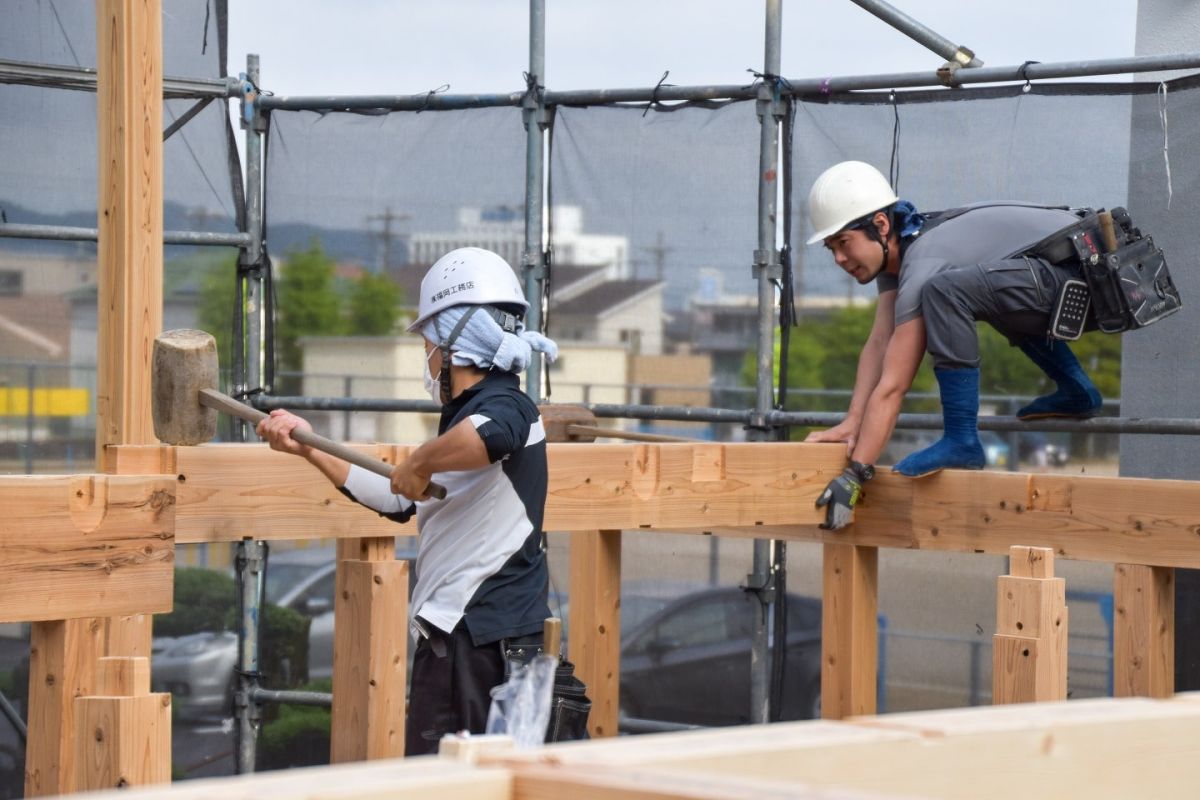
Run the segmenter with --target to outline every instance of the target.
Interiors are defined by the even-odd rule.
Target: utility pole
[[[400,238],[401,234],[393,229],[393,224],[410,219],[410,215],[393,212],[390,206],[382,213],[367,216],[368,228],[376,221],[382,222],[382,230],[378,232],[372,231],[372,235],[380,238],[379,262],[377,268],[378,274],[386,274],[391,264],[391,248],[393,239]]]
[[[655,268],[655,279],[659,281],[663,281],[666,257],[674,248],[666,247],[663,233],[660,229],[656,234],[654,246],[643,247],[639,248],[653,256]]]

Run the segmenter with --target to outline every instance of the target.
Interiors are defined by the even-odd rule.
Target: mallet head
[[[217,411],[201,405],[197,393],[203,388],[217,389],[218,361],[215,339],[209,334],[200,330],[179,329],[161,333],[154,342],[152,361],[152,411],[154,431],[158,440],[171,445],[192,445],[209,441],[216,435]]]

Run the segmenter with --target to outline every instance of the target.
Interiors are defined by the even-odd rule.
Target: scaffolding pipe
[[[245,325],[235,324],[235,345],[243,357],[235,359],[234,384],[242,390],[261,388],[263,275],[262,270],[263,243],[262,200],[263,196],[262,157],[263,118],[255,103],[260,82],[260,60],[258,54],[247,54],[246,79],[240,86],[242,101],[240,118],[245,137],[246,165],[246,231],[249,241],[240,254],[236,279],[245,290],[236,293],[245,300],[234,314],[244,315]],[[260,634],[266,573],[268,568],[267,549],[263,542],[245,539],[239,545],[237,582],[241,590],[241,618],[237,672],[238,700],[235,708],[236,742],[235,754],[237,774],[256,772],[257,739],[263,715],[259,696],[261,676],[259,665],[261,653]],[[235,438],[246,441],[253,437],[249,425],[238,421]],[[239,330],[245,337],[236,337]]]
[[[235,770],[238,775],[255,772],[257,735],[262,721],[261,706],[255,698],[261,676],[259,665],[260,654],[261,610],[264,604],[267,563],[267,548],[264,542],[244,539],[237,544],[236,576],[240,622],[238,629],[238,655],[234,701]]]
[[[59,241],[97,241],[97,228],[32,224],[0,223],[0,238],[12,238]],[[172,245],[223,246],[244,247],[249,243],[248,233],[234,233],[183,231],[163,231],[163,244]]]
[[[311,691],[272,690],[257,688],[250,692],[250,696],[255,703],[261,704],[270,703],[329,708],[332,704],[333,694]]]
[[[238,279],[245,282],[245,307],[235,313],[245,313],[244,375],[239,376],[242,392],[262,389],[263,320],[263,212],[262,200],[264,190],[262,152],[264,121],[258,105],[260,79],[260,60],[258,54],[248,54],[247,59],[247,83],[243,87],[243,112],[240,120],[245,133],[246,171],[246,227],[249,241],[240,258]],[[248,425],[239,421],[238,426],[243,442],[249,437]]]
[[[442,407],[429,400],[419,400],[379,398],[327,397],[256,395],[245,401],[260,410],[267,411],[275,409],[284,409],[320,411],[369,412],[415,412],[440,413]]]
[[[1200,69],[1200,51],[1173,54],[986,67],[955,71],[949,79],[937,71],[928,71],[817,78],[788,79],[782,93],[788,96],[819,95],[864,90],[944,87],[948,81],[955,86],[1180,70]],[[396,111],[445,110],[522,105],[526,93],[458,95],[428,93],[415,95],[329,96],[264,96],[258,101],[263,109],[331,111]],[[627,103],[739,100],[757,99],[759,93],[757,83],[740,85],[672,86],[558,91],[546,90],[543,95],[545,106],[579,106]]]
[[[4,59],[0,59],[0,84],[39,86],[71,90],[95,92],[97,83],[95,68],[72,67]],[[163,99],[189,98],[193,99],[237,97],[239,83],[233,78],[215,79],[163,77]]]
[[[857,5],[893,27],[948,61],[966,67],[977,68],[982,66],[983,62],[977,58],[971,50],[961,46],[942,36],[923,24],[882,0],[851,0]]]
[[[1153,435],[1200,435],[1200,420],[1179,418],[1098,417],[1088,420],[1050,419],[1023,421],[1011,416],[979,416],[979,429],[1003,432],[1042,432]],[[261,410],[284,408],[296,410],[439,413],[439,407],[427,400],[259,395],[249,399],[252,405]],[[598,417],[660,421],[702,422],[747,425],[754,419],[756,411],[684,406],[640,405],[581,403]],[[841,423],[845,415],[841,412],[804,412],[772,410],[765,415],[767,426],[828,427]],[[908,430],[941,430],[944,423],[940,414],[899,414],[896,428]]]
[[[758,288],[758,324],[755,408],[748,432],[750,441],[766,441],[774,434],[765,424],[765,416],[774,406],[774,350],[776,319],[775,283],[782,276],[777,240],[776,212],[779,186],[779,124],[784,112],[779,81],[771,79],[781,71],[781,0],[766,0],[763,81],[758,84],[757,111],[760,122],[760,151],[758,177],[758,227],[757,248],[753,255],[753,274]],[[771,621],[776,610],[773,565],[774,542],[755,539],[753,546],[752,570],[745,587],[758,601],[754,623],[750,663],[750,722],[767,723],[770,719],[771,652],[770,643]]]
[[[525,320],[526,329],[540,332],[542,320],[542,288],[545,275],[545,257],[543,245],[544,159],[545,132],[547,123],[542,91],[545,84],[545,0],[529,0],[529,67],[527,91],[522,99],[523,120],[526,131],[526,176],[524,253],[522,267],[525,297],[529,304]],[[525,393],[536,402],[541,399],[543,357],[535,351],[526,371]]]

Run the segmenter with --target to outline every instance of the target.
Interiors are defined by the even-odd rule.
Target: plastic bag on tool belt
[[[491,690],[492,700],[486,730],[487,734],[505,734],[513,738],[516,749],[528,749],[540,746],[545,740],[551,710],[552,696],[558,664],[556,659],[540,655],[530,660],[527,664],[515,666],[507,681]]]

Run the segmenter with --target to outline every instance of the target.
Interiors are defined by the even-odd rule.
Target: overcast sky
[[[278,94],[325,94],[418,93],[449,83],[453,92],[507,92],[523,88],[521,73],[528,67],[528,3],[523,0],[236,0],[230,3],[229,68],[234,75],[243,70],[247,51],[262,55],[262,85]],[[653,85],[670,69],[668,82],[681,85],[746,83],[748,68],[762,69],[765,4],[759,0],[547,0],[547,57],[545,85],[555,90]],[[892,4],[954,42],[970,48],[989,66],[1017,65],[1027,60],[1056,61],[1132,56],[1135,38],[1136,0],[897,0]],[[783,74],[795,78],[934,70],[943,60],[848,0],[783,0]]]

